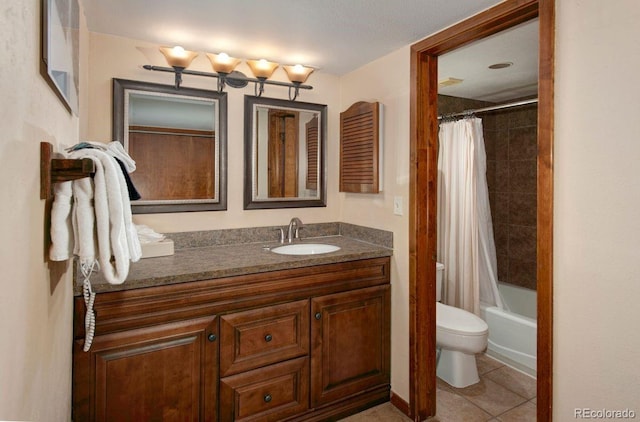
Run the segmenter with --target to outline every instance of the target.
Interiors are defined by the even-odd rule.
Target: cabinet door
[[[311,406],[316,407],[363,391],[369,388],[389,384],[390,376],[390,285],[386,285],[319,297],[311,300]]]
[[[217,421],[217,322],[216,317],[206,317],[95,337],[90,351],[86,353],[82,351],[83,341],[77,341],[74,346],[74,420],[111,421]]]

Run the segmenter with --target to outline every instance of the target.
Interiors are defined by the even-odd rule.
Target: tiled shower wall
[[[531,289],[536,289],[536,243],[537,159],[537,105],[532,105],[482,114],[477,117],[482,117],[487,157],[487,176],[498,264],[498,277],[500,281]],[[491,103],[440,95],[438,99],[439,115],[487,106]]]

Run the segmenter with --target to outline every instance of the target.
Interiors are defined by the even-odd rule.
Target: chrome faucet
[[[296,217],[293,217],[290,222],[288,226],[287,238],[289,243],[291,243],[295,239],[299,239],[299,229],[303,228],[304,226],[300,219]]]

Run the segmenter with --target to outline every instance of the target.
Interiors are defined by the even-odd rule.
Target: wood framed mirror
[[[245,126],[245,158],[244,209],[290,208],[297,207],[317,207],[326,206],[325,159],[327,106],[325,105],[251,96],[245,96],[244,122]]]
[[[189,88],[176,89],[172,86],[113,78],[113,138],[123,144],[125,149],[136,162],[136,171],[130,174],[132,181],[142,198],[132,202],[132,213],[154,213],[227,210],[227,93]]]

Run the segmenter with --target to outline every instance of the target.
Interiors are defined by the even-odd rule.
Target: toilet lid
[[[484,335],[488,330],[488,326],[484,320],[474,314],[461,309],[436,302],[436,314],[437,328],[445,330],[454,333],[464,335]]]

